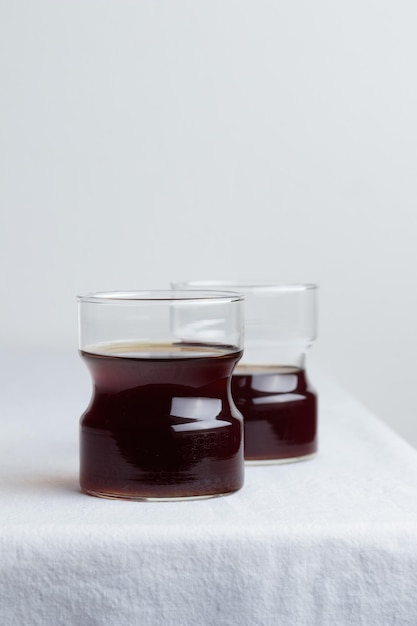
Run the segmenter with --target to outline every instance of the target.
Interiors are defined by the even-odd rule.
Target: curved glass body
[[[90,371],[93,382],[92,399],[80,422],[80,485],[86,493],[102,497],[141,500],[163,500],[209,497],[234,492],[243,485],[243,431],[242,418],[231,399],[230,386],[232,372],[242,353],[242,298],[236,294],[170,291],[166,292],[122,292],[79,296],[80,353]]]
[[[244,416],[245,442],[245,458],[248,463],[273,463],[303,460],[313,457],[317,450],[317,395],[309,384],[305,368],[305,356],[307,350],[316,338],[317,330],[317,287],[311,284],[247,283],[236,281],[192,281],[181,283],[176,283],[175,287],[190,288],[227,288],[245,296],[245,349],[243,357],[234,371],[232,382],[232,392],[235,403]]]

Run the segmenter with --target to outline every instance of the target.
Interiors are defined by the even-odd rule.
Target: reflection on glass
[[[226,426],[230,426],[231,422],[222,420],[216,418],[220,414],[222,407],[222,403],[221,399],[211,398],[191,398],[173,397],[171,407],[171,415],[176,418],[181,419],[181,423],[176,423],[171,425],[171,429],[175,432],[184,432],[202,430],[207,430]]]

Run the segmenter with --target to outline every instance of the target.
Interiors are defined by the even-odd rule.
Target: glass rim
[[[244,295],[231,291],[203,289],[165,289],[167,290],[109,291],[93,292],[76,296],[77,302],[82,303],[90,303],[101,304],[131,302],[153,303],[185,302],[204,303],[215,302],[222,303],[240,301],[244,301]]]
[[[222,289],[223,287],[229,289],[241,289],[247,291],[265,291],[289,293],[294,292],[303,292],[318,289],[318,284],[314,283],[290,283],[275,281],[266,281],[261,280],[257,281],[221,280],[204,280],[202,281],[192,280],[190,281],[179,281],[173,283],[174,288],[182,289],[186,286],[191,289]]]

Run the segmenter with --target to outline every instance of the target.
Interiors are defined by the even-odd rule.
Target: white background
[[[416,348],[417,121],[417,4],[411,0],[289,1],[241,0],[5,0],[0,3],[0,63],[1,345],[47,346],[76,351],[76,293],[94,290],[164,287],[173,279],[263,278],[287,281],[312,281],[320,284],[320,337],[310,357],[410,441],[417,445]]]

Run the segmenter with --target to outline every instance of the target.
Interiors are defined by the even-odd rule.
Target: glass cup
[[[172,291],[160,291],[96,293],[78,297],[79,315],[79,343],[80,353],[91,373],[93,384],[92,399],[80,422],[80,484],[83,491],[94,496],[132,500],[158,500],[191,499],[223,495],[236,491],[242,486],[244,465],[242,417],[231,400],[230,388],[232,371],[242,355],[243,297],[235,293]]]
[[[243,357],[234,372],[232,380],[232,393],[234,401],[244,418],[245,460],[251,464],[265,464],[311,459],[317,452],[317,396],[309,384],[305,369],[306,351],[317,336],[317,286],[312,284],[290,284],[266,283],[248,284],[236,281],[192,281],[173,284],[178,288],[232,289],[245,296],[245,348]]]

